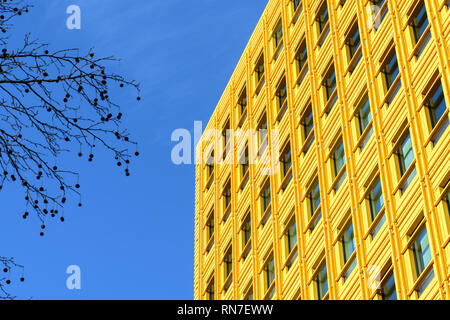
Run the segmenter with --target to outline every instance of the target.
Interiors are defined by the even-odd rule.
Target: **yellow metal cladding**
[[[250,147],[265,139],[270,144],[265,153],[273,154],[273,137],[276,130],[279,137],[279,164],[276,174],[263,175],[264,163],[250,164],[249,170],[237,163],[240,146],[231,144],[233,164],[220,163],[221,152],[214,150],[215,165],[210,166],[204,161],[196,165],[195,222],[195,268],[194,285],[195,299],[418,299],[450,299],[450,245],[449,184],[450,171],[448,115],[450,102],[450,0],[387,0],[383,1],[351,0],[270,0],[218,104],[206,129],[262,129],[267,122],[268,137],[257,133],[245,142]],[[205,135],[197,147],[198,155],[205,159],[210,147]],[[211,138],[221,140],[220,131]]]

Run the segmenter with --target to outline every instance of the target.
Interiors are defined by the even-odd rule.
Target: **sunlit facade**
[[[202,161],[196,165],[195,196],[195,264],[194,291],[197,299],[450,299],[450,197],[450,132],[448,128],[450,97],[450,0],[346,0],[270,0],[206,128],[218,130],[211,138],[204,136],[197,146],[197,155]],[[222,139],[227,129],[253,133],[242,139]],[[267,173],[267,158],[276,160],[276,169]]]

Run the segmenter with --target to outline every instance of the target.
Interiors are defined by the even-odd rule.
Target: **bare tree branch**
[[[8,43],[8,32],[13,25],[12,20],[28,12],[31,7],[21,0],[0,1],[0,36],[0,69],[0,190],[9,183],[20,183],[24,193],[26,211],[23,215],[24,220],[33,212],[42,222],[40,234],[44,236],[45,222],[49,217],[56,217],[70,196],[81,199],[77,170],[59,167],[56,163],[59,156],[64,152],[76,151],[79,157],[87,156],[87,161],[94,161],[94,150],[101,149],[110,152],[119,166],[123,166],[126,176],[130,175],[129,166],[132,155],[138,155],[136,142],[131,139],[127,130],[121,127],[122,112],[120,106],[113,101],[109,94],[112,87],[127,87],[135,89],[139,100],[139,84],[107,71],[106,65],[118,61],[114,56],[97,58],[92,48],[82,55],[78,49],[67,49],[52,51],[48,45],[32,38],[29,34],[25,35],[21,48],[9,48]],[[13,258],[0,257],[0,261],[6,270],[23,267],[15,263]],[[0,277],[0,298],[7,299],[14,298],[4,289],[10,279]],[[60,220],[64,222],[64,217],[60,216]]]

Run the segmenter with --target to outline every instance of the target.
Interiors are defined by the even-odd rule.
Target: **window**
[[[207,300],[214,300],[215,296],[214,298],[214,278],[212,278],[212,279],[209,283],[206,290],[206,296]]]
[[[283,186],[282,188],[285,189],[285,188],[289,183],[291,179],[292,175],[291,171],[292,161],[291,150],[290,143],[288,143],[284,149],[282,153],[280,158],[281,168],[281,179]],[[289,176],[291,178],[286,178]]]
[[[232,183],[228,182],[224,189],[223,194],[223,202],[224,208],[223,206],[224,213],[224,217],[223,221],[226,222],[230,212],[231,212],[231,188],[231,184]]]
[[[296,56],[296,60],[299,72],[300,71],[301,71],[307,63],[308,62],[307,49],[306,44],[307,43],[303,42],[297,55]]]
[[[265,212],[268,208],[271,202],[271,194],[270,181],[267,181],[261,192],[262,206],[263,212]]]
[[[341,248],[342,250],[343,263],[342,267],[344,268],[342,276],[345,281],[349,277],[356,266],[356,257],[353,255],[355,251],[354,236],[353,225],[351,222],[344,230],[344,231],[340,237]]]
[[[396,54],[394,49],[392,49],[389,57],[385,62],[383,66],[381,71],[383,75],[386,92],[388,92],[396,79],[399,75],[399,71],[397,59]]]
[[[317,294],[317,299],[320,300],[324,299],[326,295],[328,292],[328,287],[327,268],[326,263],[324,263],[319,269],[319,270],[315,277],[316,286]]]
[[[293,0],[293,4],[294,12],[297,11],[298,8],[301,4],[301,0]]]
[[[207,164],[207,168],[208,178],[211,176],[212,176],[214,169],[214,165],[212,164]]]
[[[260,194],[261,208],[261,214],[260,216],[262,220],[262,224],[264,227],[268,220],[271,215],[271,210],[270,206],[271,202],[271,192],[270,181],[268,178],[262,189]]]
[[[244,88],[242,93],[238,101],[238,110],[240,122],[240,126],[244,122],[247,114],[247,99],[246,88]]]
[[[337,94],[337,86],[335,70],[333,63],[329,68],[322,81],[322,93],[323,97],[325,106],[325,112],[328,114],[332,109],[338,100]]]
[[[277,108],[277,121],[281,121],[283,117],[287,110],[287,89],[285,80],[283,79],[276,93],[276,98],[277,98],[276,102]]]
[[[240,166],[240,175],[241,183],[240,187],[242,191],[243,190],[247,184],[249,177],[248,178],[249,166],[249,151],[248,146],[245,146],[245,148],[242,154],[240,161],[239,160]]]
[[[345,153],[343,144],[342,139],[337,145],[337,146],[332,154],[331,159],[332,157],[332,163],[333,173],[335,181],[334,188],[334,189],[336,193],[346,178],[346,172],[343,168],[345,164]],[[341,174],[342,169],[343,173]]]
[[[378,177],[375,182],[368,192],[367,199],[369,207],[370,213],[371,222],[372,224],[376,223],[377,224],[371,227],[371,234],[373,239],[376,236],[380,229],[383,225],[385,221],[384,215],[378,220],[377,218],[381,211],[384,207],[384,201],[382,191],[381,182]]]
[[[307,198],[308,206],[310,217],[310,223],[309,228],[312,233],[319,222],[321,218],[321,212],[319,212],[318,213],[320,204],[321,204],[320,189],[318,180],[316,180],[312,185],[309,192],[308,191]]]
[[[362,150],[365,146],[369,140],[373,132],[372,127],[366,134],[366,130],[371,123],[372,118],[371,114],[369,98],[368,98],[367,93],[362,100],[357,110],[356,115],[358,122],[358,132],[360,140],[359,143],[359,148]]]
[[[251,287],[247,292],[245,295],[243,300],[254,300],[253,289],[253,287]]]
[[[314,126],[313,115],[311,105],[307,108],[307,110],[301,120],[301,131],[302,129],[301,135],[303,147],[302,149],[304,153],[307,153],[314,140],[314,134],[313,130]]]
[[[316,21],[318,26],[319,34],[322,34],[325,29],[328,25],[329,19],[328,11],[327,2],[328,1],[324,0],[321,8],[318,13],[316,17]]]
[[[423,228],[419,233],[417,237],[413,242],[411,246],[411,250],[413,251],[415,265],[416,275],[418,277],[420,277],[422,273],[430,262],[431,260],[431,253],[428,240],[426,227]]]
[[[333,166],[334,172],[334,178],[336,178],[345,164],[345,154],[344,147],[342,141],[340,141],[334,151],[332,155]]]
[[[439,80],[438,84],[432,92],[429,98],[426,100],[425,105],[427,107],[430,120],[432,129],[436,126],[440,119],[444,114],[447,108],[446,105],[443,91],[441,82]]]
[[[256,81],[256,85],[257,85],[261,82],[264,75],[265,68],[264,65],[264,57],[262,54],[258,61],[255,68]]]
[[[387,5],[385,0],[370,0],[371,5],[374,10],[374,14],[372,17],[373,24],[373,28],[378,29],[381,24],[383,21],[387,13]]]
[[[445,196],[444,196],[443,200],[445,204],[445,207],[447,214],[450,214],[450,192],[449,190]]]
[[[402,140],[397,148],[396,154],[397,158],[399,171],[401,179],[401,181],[408,172],[408,170],[413,163],[414,159],[414,155],[413,151],[412,144],[409,133]],[[415,168],[408,174],[408,177],[404,180],[402,185],[400,188],[403,193],[407,188],[412,181],[416,173]]]
[[[397,300],[397,296],[396,292],[395,281],[393,271],[389,271],[384,277],[381,282],[380,291],[381,299],[384,300]]]
[[[429,24],[427,16],[425,4],[421,0],[420,2],[417,6],[416,10],[411,17],[410,23],[409,23],[412,30],[415,42],[417,44],[419,40],[422,36],[427,28]]]
[[[417,278],[421,277],[430,263],[432,259],[427,233],[427,229],[424,225],[413,237],[413,241],[410,247],[412,251],[414,259],[414,265],[416,273]],[[425,275],[416,289],[417,294],[420,297],[434,277],[434,272],[432,268],[426,276]]]
[[[262,156],[268,144],[268,132],[267,119],[265,114],[261,119],[258,125],[258,144],[260,158]]]
[[[214,179],[214,151],[212,151],[210,156],[206,162],[206,186],[208,190],[210,190],[209,189],[213,183]]]
[[[353,226],[351,222],[342,235],[340,241],[341,241],[343,253],[344,263],[347,263],[353,253],[355,249],[354,242],[354,237]]]
[[[251,227],[251,219],[250,212],[248,212],[247,215],[244,220],[241,227],[241,234],[240,238],[241,242],[241,256],[243,260],[245,260],[249,254],[251,250],[251,232],[252,234]]]
[[[356,23],[348,37],[346,41],[346,43],[348,50],[350,58],[351,59],[354,57],[360,47],[360,36],[358,27],[357,23]]]
[[[414,155],[411,142],[410,135],[408,134],[400,145],[398,149],[398,153],[397,154],[399,163],[400,173],[402,177],[406,171],[406,169],[410,166],[414,159]]]
[[[214,234],[214,212],[213,210],[210,214],[206,224],[207,236],[208,241],[213,238]]]
[[[243,246],[242,247],[244,248],[250,243],[251,239],[251,221],[250,214],[248,214],[242,225],[242,229],[241,227],[242,233],[242,242]]]
[[[271,286],[275,279],[274,259],[272,256],[266,263],[264,267],[265,286],[265,290],[268,290]]]
[[[300,0],[292,0],[290,4],[291,14],[291,19],[293,26],[296,23],[302,11],[302,1]]]
[[[295,66],[297,77],[297,84],[301,84],[308,70],[307,65],[308,67],[308,59],[306,42],[307,41],[303,40],[295,57],[295,62],[296,60]]]
[[[440,138],[444,133],[449,125],[449,122],[447,114],[447,108],[443,91],[442,84],[439,79],[429,94],[424,103],[424,107],[426,108],[426,115],[428,120],[428,124],[430,129],[429,131],[432,136],[431,140],[434,146],[438,142]]]
[[[372,118],[371,116],[370,105],[369,100],[367,94],[363,99],[362,103],[357,112],[357,115],[359,127],[359,131],[360,135],[364,132],[366,128],[369,124]]]
[[[273,36],[275,48],[276,50],[282,41],[283,35],[282,22],[280,21],[275,29]]]
[[[224,258],[224,263],[225,279],[229,278],[228,277],[232,272],[232,248],[230,248],[226,254]]]
[[[295,216],[294,216],[291,221],[286,231],[286,241],[289,255],[292,251],[293,251],[297,243],[297,232],[296,225]]]
[[[285,232],[285,259],[289,259],[286,262],[286,266],[288,270],[291,268],[298,256],[298,251],[296,250],[297,240],[297,229],[296,224],[295,215],[294,215],[288,225]]]
[[[326,97],[327,102],[331,97],[336,88],[336,78],[335,73],[334,66],[332,66],[329,71],[323,82],[323,86],[325,89]]]
[[[228,119],[225,124],[222,131],[222,136],[224,155],[224,157],[225,159],[228,153],[231,148],[230,143],[231,138],[230,133],[230,120]]]

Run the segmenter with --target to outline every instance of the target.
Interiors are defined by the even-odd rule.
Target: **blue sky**
[[[25,283],[11,285],[11,291],[20,298],[51,299],[193,299],[194,189],[194,165],[174,166],[169,155],[174,144],[170,140],[171,132],[178,128],[187,128],[192,132],[194,120],[201,120],[206,124],[226,85],[266,4],[267,0],[136,0],[130,1],[108,0],[49,0],[43,1],[29,0],[35,6],[30,13],[17,20],[14,32],[15,37],[28,32],[54,49],[79,47],[84,52],[94,45],[97,56],[115,55],[123,60],[111,66],[111,70],[141,82],[143,100],[138,104],[131,90],[110,93],[123,107],[124,123],[138,143],[141,156],[132,163],[129,179],[117,167],[109,154],[97,154],[94,165],[71,156],[64,156],[60,165],[78,170],[81,174],[83,205],[81,209],[68,205],[64,213],[66,221],[62,223],[55,221],[48,224],[45,237],[40,237],[39,220],[23,221],[22,216],[24,209],[23,193],[7,185],[0,194],[1,209],[0,255],[15,257],[16,261],[25,265]],[[66,8],[72,4],[80,5],[82,15],[81,30],[67,30],[66,25]],[[72,264],[80,266],[82,275],[81,290],[67,290],[66,285],[66,268]]]

